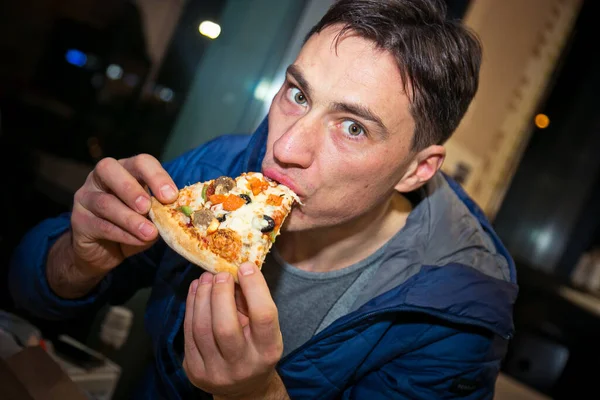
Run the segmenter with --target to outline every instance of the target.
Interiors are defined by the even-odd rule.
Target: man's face
[[[305,205],[294,208],[288,219],[286,229],[294,231],[332,226],[352,220],[388,199],[395,186],[402,178],[412,157],[410,149],[414,130],[414,121],[409,111],[409,99],[404,92],[399,70],[392,54],[376,49],[372,42],[351,34],[344,36],[336,47],[334,42],[339,27],[330,27],[310,38],[287,73],[286,81],[273,100],[269,115],[269,132],[263,168],[265,175],[286,184],[296,191]]]

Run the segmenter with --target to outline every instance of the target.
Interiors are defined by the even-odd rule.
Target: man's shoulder
[[[485,216],[469,196],[453,181],[440,173],[432,181],[427,188],[427,211],[428,229],[426,259],[423,264],[434,265],[441,265],[456,263],[467,265],[478,270],[486,275],[507,281],[511,280],[512,259],[506,250]]]
[[[220,136],[190,150],[173,160],[165,164],[165,168],[169,173],[179,187],[187,185],[191,183],[213,179],[222,175],[232,176],[239,175],[242,171],[244,154],[250,143],[251,135],[237,134],[229,134]]]

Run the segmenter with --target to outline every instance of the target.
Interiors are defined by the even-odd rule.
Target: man
[[[40,223],[26,238],[16,254],[11,270],[12,293],[20,306],[47,318],[69,318],[108,302],[121,303],[141,287],[153,286],[145,320],[154,344],[155,364],[149,371],[141,398],[200,398],[205,391],[220,399],[387,399],[492,398],[495,380],[512,331],[512,306],[517,293],[513,262],[478,208],[455,183],[438,172],[445,155],[442,145],[455,129],[476,92],[481,49],[472,35],[457,23],[446,21],[440,5],[432,0],[341,0],[334,5],[310,34],[273,102],[267,119],[253,136],[223,136],[163,166],[147,154],[123,160],[102,160],[76,194],[72,214]],[[157,241],[157,230],[146,217],[150,203],[144,184],[164,203],[176,200],[176,188],[187,183],[258,170],[294,189],[304,204],[295,208],[261,272],[251,264],[242,265],[237,289],[230,275],[203,273]]]

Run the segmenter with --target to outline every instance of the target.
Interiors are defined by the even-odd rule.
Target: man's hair
[[[464,115],[477,90],[482,49],[477,37],[458,21],[447,19],[445,3],[437,0],[337,0],[308,34],[306,40],[330,26],[340,24],[343,29],[337,34],[336,43],[346,33],[354,34],[374,42],[378,48],[390,52],[396,59],[406,93],[410,96],[410,111],[415,121],[415,130],[412,144],[413,150],[421,150],[432,144],[443,144],[454,132]]]

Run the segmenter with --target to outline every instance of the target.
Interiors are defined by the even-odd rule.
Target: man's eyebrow
[[[350,113],[369,121],[370,121],[378,125],[382,132],[382,136],[387,137],[388,135],[388,131],[380,117],[367,107],[359,104],[345,103],[341,102],[337,102],[332,104],[331,108],[333,111]]]
[[[293,65],[288,66],[286,73],[293,77],[296,81],[306,96],[310,98],[311,96],[311,86],[305,78],[303,74],[297,66],[292,64]]]

